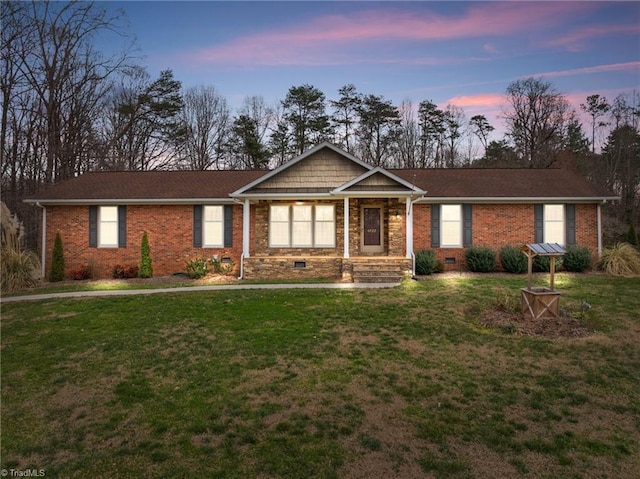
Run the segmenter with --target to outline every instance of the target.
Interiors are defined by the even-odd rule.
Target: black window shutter
[[[544,243],[544,208],[542,204],[534,204],[534,222],[535,236],[534,243]]]
[[[89,206],[89,247],[97,247],[98,238],[98,206]]]
[[[576,245],[576,219],[575,204],[565,204],[565,210],[566,224],[565,222],[566,230],[566,245]]]
[[[463,246],[468,247],[472,246],[472,204],[463,204]]]
[[[126,246],[127,227],[126,222],[127,211],[126,206],[122,205],[123,206],[118,206],[118,247],[125,248]]]
[[[203,209],[202,205],[194,205],[193,210],[193,247],[202,247],[202,223]]]
[[[224,205],[224,247],[233,247],[233,205]]]
[[[435,248],[440,246],[440,204],[432,204],[431,207],[431,246]]]

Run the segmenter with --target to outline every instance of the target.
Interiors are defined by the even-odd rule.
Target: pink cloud
[[[481,94],[455,97],[449,99],[447,103],[456,106],[463,108],[472,108],[477,109],[478,107],[489,108],[495,108],[500,106],[505,102],[505,98],[504,94],[490,93],[485,93]]]
[[[615,71],[621,71],[640,72],[640,61],[632,61],[634,62],[617,63],[613,64],[599,65],[589,67],[540,73],[533,76],[552,77],[568,76],[610,72]]]
[[[625,34],[636,35],[640,33],[640,25],[636,24],[631,24],[627,25],[599,25],[589,26],[575,31],[545,43],[549,46],[562,47],[570,51],[580,51],[584,49],[586,41],[604,36]]]
[[[359,48],[375,42],[440,40],[499,36],[547,27],[575,13],[576,7],[572,2],[559,2],[539,4],[532,2],[494,2],[470,7],[460,16],[447,16],[426,11],[416,12],[401,11],[391,8],[363,11],[348,15],[329,15],[310,20],[307,24],[293,26],[288,29],[269,31],[237,38],[226,43],[201,50],[188,55],[190,60],[199,63],[279,65],[296,64],[310,65],[327,64],[348,64],[357,61]]]

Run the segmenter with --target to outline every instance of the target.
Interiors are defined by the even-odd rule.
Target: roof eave
[[[229,197],[221,198],[179,198],[157,199],[138,199],[116,198],[88,199],[26,199],[22,201],[28,204],[48,206],[67,205],[173,205],[196,204],[230,204],[234,203],[234,199]]]
[[[612,197],[453,197],[449,196],[445,197],[431,197],[427,196],[416,201],[419,203],[459,203],[463,202],[470,203],[537,203],[543,202],[556,203],[599,203],[609,201],[618,201],[620,197],[610,196]]]

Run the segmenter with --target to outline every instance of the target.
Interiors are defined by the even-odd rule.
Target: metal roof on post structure
[[[527,244],[521,247],[521,251],[528,257],[528,289],[531,290],[532,280],[532,270],[533,258],[536,256],[548,256],[552,257],[550,264],[550,288],[552,292],[554,288],[555,258],[563,255],[566,253],[566,249],[557,243],[536,243],[532,244]]]

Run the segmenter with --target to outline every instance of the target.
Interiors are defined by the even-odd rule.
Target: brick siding
[[[233,246],[228,248],[193,248],[193,205],[128,205],[127,210],[127,246],[123,248],[101,248],[89,247],[89,206],[47,206],[46,259],[48,276],[54,239],[57,232],[61,233],[67,274],[82,267],[89,267],[97,278],[110,278],[115,265],[138,265],[140,261],[140,246],[143,232],[147,231],[155,275],[167,275],[184,271],[187,262],[198,257],[230,257],[236,264],[235,274],[239,273],[242,244],[243,209],[241,205],[233,205]],[[245,277],[306,277],[310,276],[339,277],[342,273],[343,237],[343,201],[336,202],[336,248],[269,248],[268,243],[268,214],[269,202],[262,201],[252,206],[250,214],[251,241],[250,246],[251,259],[245,263]],[[504,245],[519,245],[534,241],[534,206],[530,204],[474,204],[473,209],[473,246],[488,246],[497,251]],[[404,257],[406,253],[404,202],[396,199],[369,200],[351,199],[349,204],[350,212],[350,257],[360,256],[360,211],[363,204],[378,204],[383,207],[384,225],[384,256]],[[595,254],[597,250],[597,206],[593,204],[576,204],[576,240],[578,245],[587,247]],[[414,232],[414,250],[431,249],[430,204],[415,204],[413,210]],[[436,257],[443,262],[448,258],[455,258],[455,264],[446,265],[446,269],[464,269],[464,248],[436,248]],[[307,261],[307,268],[294,268],[294,258]],[[259,261],[272,256],[274,261]]]

